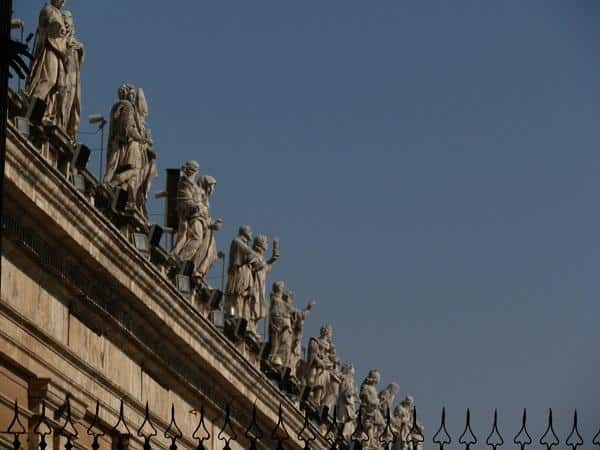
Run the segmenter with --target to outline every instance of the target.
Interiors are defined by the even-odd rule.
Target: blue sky
[[[285,280],[302,306],[309,297],[319,302],[307,323],[306,335],[316,334],[321,324],[332,323],[339,355],[356,366],[358,384],[371,367],[381,368],[384,384],[397,380],[402,394],[413,393],[429,434],[435,430],[442,405],[447,406],[450,431],[458,437],[467,407],[473,409],[474,428],[481,439],[490,431],[493,408],[498,407],[505,439],[517,433],[522,407],[529,408],[530,432],[540,438],[547,408],[554,408],[557,431],[564,442],[573,408],[580,410],[580,428],[588,442],[600,424],[599,352],[600,282],[600,170],[599,3],[595,1],[376,1],[285,2],[277,1],[161,2],[153,0],[98,2],[71,0],[65,6],[73,12],[79,37],[87,51],[83,75],[83,117],[93,113],[108,114],[120,83],[130,82],[145,89],[161,175],[152,190],[162,189],[164,170],[195,158],[218,182],[212,205],[214,216],[224,219],[217,246],[226,250],[239,225],[249,223],[256,232],[280,236],[282,256],[269,280]],[[15,0],[15,12],[33,32],[42,2]],[[162,203],[151,201],[153,220],[162,223]],[[82,135],[80,140],[98,148],[98,136]],[[94,129],[82,121],[82,131]],[[89,164],[97,172],[98,158]]]

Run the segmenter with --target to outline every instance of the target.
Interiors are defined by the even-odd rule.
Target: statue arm
[[[184,216],[184,217],[188,218],[193,215],[197,210],[197,206],[194,202],[192,193],[189,187],[183,187],[178,190],[177,201],[179,209]]]
[[[303,313],[302,316],[304,318],[310,313],[316,304],[316,300],[312,299],[310,300],[309,300],[307,305],[301,312]]]
[[[80,67],[83,63],[85,58],[85,49],[83,44],[73,37],[70,41],[68,45],[68,47],[75,51],[77,53],[77,57],[79,61],[79,63]]]
[[[140,133],[138,129],[136,120],[134,107],[131,103],[127,102],[121,111],[120,117],[122,121],[123,127],[122,129],[125,131],[125,136],[128,142],[134,141],[138,142],[142,142],[144,140]]]
[[[309,346],[308,350],[309,354],[309,360],[311,365],[319,368],[323,368],[324,366],[322,358],[319,355],[319,345],[313,337],[309,341]]]
[[[252,266],[252,270],[255,271],[257,270],[256,267],[260,266],[262,261],[260,257],[248,246],[244,244],[241,249],[243,256],[243,260],[245,264],[249,264]]]

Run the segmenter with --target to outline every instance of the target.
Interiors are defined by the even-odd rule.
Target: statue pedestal
[[[193,304],[203,316],[210,319],[212,311],[220,311],[220,305],[223,295],[221,291],[210,287],[202,281],[194,280],[193,283],[195,284],[193,292]]]
[[[134,237],[134,233],[140,233],[147,234],[149,230],[148,220],[138,212],[125,210],[126,202],[126,198],[123,200],[118,190],[104,184],[98,184],[95,190],[95,201],[96,205],[109,219],[127,238],[131,242],[135,245]]]
[[[260,336],[254,332],[247,332],[244,341],[244,347],[243,352],[246,357],[251,363],[255,367],[260,370],[261,354],[262,342]]]
[[[246,319],[230,316],[225,318],[225,326],[224,330],[225,334],[234,344],[239,352],[243,354],[253,366],[260,370],[261,364],[261,351],[264,347],[260,336],[255,332],[246,330],[247,324]]]
[[[70,176],[71,164],[74,154],[74,147],[71,139],[63,129],[55,125],[44,125],[44,135],[47,137],[49,146],[46,157],[51,163],[55,167],[66,177]]]

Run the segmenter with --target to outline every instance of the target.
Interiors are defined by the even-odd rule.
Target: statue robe
[[[139,203],[138,198],[142,166],[143,162],[142,153],[142,137],[135,107],[129,100],[120,100],[112,107],[110,118],[110,126],[107,156],[107,168],[104,181],[114,187],[124,189],[128,192],[128,209],[136,209]]]
[[[279,296],[271,295],[271,301],[269,319],[269,338],[271,347],[269,359],[275,364],[288,366],[292,349],[292,316],[295,311],[294,307],[285,301]]]
[[[31,96],[39,98],[47,103],[44,119],[53,120],[55,116],[60,110],[58,103],[58,95],[60,88],[64,83],[67,43],[65,26],[61,10],[48,3],[41,11],[34,44],[32,64],[26,86],[26,93]]]
[[[253,276],[251,267],[251,263],[253,258],[253,252],[245,238],[239,235],[231,241],[229,254],[228,277],[225,292],[225,311],[229,314],[230,308],[234,308],[235,314],[240,316],[242,305],[242,300],[249,296],[253,281]]]
[[[80,78],[81,68],[84,58],[84,49],[72,34],[68,40],[65,54],[66,56],[65,60],[66,62],[64,80],[64,90],[61,97],[60,104],[60,109],[58,119],[58,125],[65,129],[68,135],[75,141],[80,120],[81,108],[81,82]]]
[[[183,176],[179,181],[177,193],[177,210],[179,217],[179,225],[177,243],[172,251],[185,261],[193,261],[196,275],[203,278],[217,259],[217,251],[213,231],[210,227],[209,205],[207,193],[190,178]]]

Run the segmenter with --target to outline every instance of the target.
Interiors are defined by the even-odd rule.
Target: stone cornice
[[[145,259],[105,217],[55,169],[39,153],[10,123],[7,129],[6,178],[7,192],[17,197],[24,197],[37,207],[35,211],[52,225],[45,227],[58,230],[71,238],[65,246],[77,247],[77,255],[98,270],[109,274],[124,294],[119,300],[127,304],[136,312],[145,314],[150,320],[161,324],[161,334],[167,339],[186,344],[188,350],[173,353],[171,361],[190,359],[200,366],[206,367],[214,377],[215,388],[227,392],[233,398],[250,408],[255,399],[259,415],[270,424],[275,425],[279,403],[283,405],[284,419],[289,430],[300,430],[303,424],[303,415],[293,402],[283,395],[264,375],[248,362],[235,346],[206,319],[199,314],[150,261]],[[327,448],[327,442],[319,435],[315,443]],[[292,435],[292,440],[299,448],[301,444]],[[139,352],[148,352],[148,348],[139,348]]]

